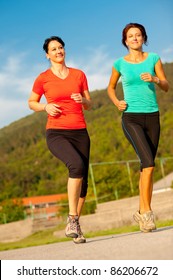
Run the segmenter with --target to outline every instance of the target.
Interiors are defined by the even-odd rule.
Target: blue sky
[[[45,38],[54,35],[60,36],[65,42],[66,46],[66,62],[68,66],[79,68],[83,70],[87,75],[90,91],[106,88],[108,83],[113,61],[117,58],[126,54],[126,50],[121,43],[121,32],[125,25],[130,22],[137,22],[143,24],[147,31],[149,45],[143,50],[155,52],[159,54],[163,62],[173,62],[173,4],[172,0],[146,0],[144,1],[134,0],[129,1],[121,0],[20,0],[0,0],[0,98],[0,104],[1,108],[0,119],[0,128],[1,128],[33,112],[29,110],[27,102],[34,80],[38,74],[48,68],[49,64],[45,57],[42,47]]]

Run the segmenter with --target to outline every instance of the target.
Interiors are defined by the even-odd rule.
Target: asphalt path
[[[0,259],[3,260],[173,260],[173,226],[168,227],[160,228],[150,233],[135,232],[131,233],[123,234],[102,236],[102,237],[89,238],[85,244],[74,244],[73,241],[60,242],[52,244],[31,247],[19,249],[3,251],[0,252]]]

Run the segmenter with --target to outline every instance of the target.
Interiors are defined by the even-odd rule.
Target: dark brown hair
[[[63,40],[59,37],[55,36],[51,36],[50,38],[45,39],[43,46],[43,50],[47,53],[48,53],[48,46],[51,41],[56,41],[60,43],[63,47],[64,49],[65,45],[65,44]]]
[[[146,31],[143,25],[136,23],[130,23],[126,25],[122,32],[122,44],[127,48],[128,48],[125,42],[126,42],[127,37],[127,33],[130,28],[138,28],[141,32],[144,40],[144,44],[147,45],[147,37],[148,39]]]

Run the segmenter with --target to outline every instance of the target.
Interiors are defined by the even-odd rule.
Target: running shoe
[[[83,234],[80,228],[79,233],[79,234],[77,238],[73,238],[73,242],[76,244],[86,243],[86,239]]]
[[[135,211],[137,212],[133,215],[134,220],[139,224],[140,228],[141,231],[146,233],[156,229],[156,226],[154,220],[154,215],[152,211],[148,211],[142,214],[139,213],[139,211]]]
[[[76,238],[78,237],[80,231],[80,227],[79,223],[78,216],[73,216],[69,215],[67,221],[67,225],[65,230],[65,234],[67,237]]]

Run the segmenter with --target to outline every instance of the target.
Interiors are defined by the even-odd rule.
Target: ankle
[[[78,219],[78,215],[76,214],[69,214],[68,216],[73,219]]]
[[[144,215],[142,214],[148,213],[153,211],[150,209],[147,210],[139,210],[139,214]]]

